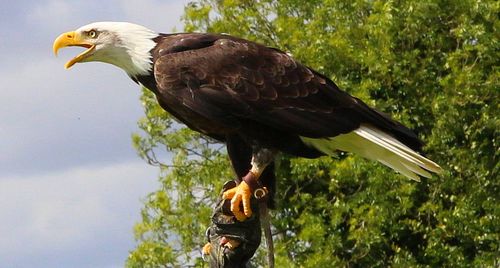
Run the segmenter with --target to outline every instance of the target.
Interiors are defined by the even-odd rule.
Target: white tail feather
[[[376,128],[366,125],[361,125],[359,128],[349,133],[330,138],[312,139],[314,138],[301,137],[302,141],[328,155],[333,155],[338,150],[356,153],[368,159],[376,160],[402,174],[412,179],[419,181],[419,176],[430,178],[431,172],[438,173],[442,171],[441,167],[432,161],[422,156],[388,134]]]

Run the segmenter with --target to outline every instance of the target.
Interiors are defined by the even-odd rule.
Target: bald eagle
[[[422,143],[414,132],[386,115],[368,106],[362,101],[341,90],[326,76],[300,63],[283,51],[243,39],[224,34],[188,33],[160,34],[136,24],[122,22],[97,22],[60,35],[55,41],[53,47],[55,55],[60,48],[71,46],[79,46],[87,49],[66,63],[66,69],[80,62],[98,61],[112,64],[124,70],[132,80],[154,92],[161,107],[192,129],[226,143],[227,151],[236,174],[242,181],[234,188],[224,192],[224,199],[231,199],[231,210],[237,219],[242,221],[251,215],[250,200],[257,186],[263,184],[269,191],[274,192],[274,156],[279,151],[295,156],[311,158],[335,154],[339,151],[352,152],[369,159],[376,160],[409,178],[419,180],[420,176],[431,177],[431,173],[438,173],[442,170],[437,164],[421,155]]]

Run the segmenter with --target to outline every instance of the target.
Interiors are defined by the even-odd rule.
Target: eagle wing
[[[262,125],[284,132],[293,133],[302,137],[317,138],[331,137],[350,132],[360,127],[363,122],[383,130],[413,149],[420,150],[421,142],[413,132],[387,116],[369,107],[360,100],[339,89],[331,80],[294,60],[291,56],[279,50],[267,47],[245,40],[225,35],[203,34],[182,34],[166,37],[158,46],[159,48],[154,56],[154,73],[159,93],[166,98],[173,98],[195,113],[211,121],[236,129],[246,122]]]

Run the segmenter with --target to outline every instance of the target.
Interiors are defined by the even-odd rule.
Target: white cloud
[[[0,213],[2,220],[0,227],[0,267],[30,267],[37,256],[63,256],[67,258],[78,256],[91,262],[96,257],[92,251],[97,247],[110,246],[113,254],[101,253],[102,256],[111,257],[115,265],[123,262],[133,245],[131,231],[134,223],[139,220],[139,212],[142,205],[139,201],[155,188],[157,183],[156,168],[148,166],[142,162],[124,163],[101,167],[78,168],[46,175],[25,177],[13,176],[0,178]],[[47,266],[58,264],[58,259],[47,259]],[[86,263],[79,263],[80,267],[84,267]]]
[[[43,22],[44,26],[48,26],[55,27],[61,24],[61,22],[70,21],[71,17],[79,13],[75,12],[76,10],[67,1],[59,0],[51,0],[45,2],[41,1],[26,13],[26,18],[28,21],[39,22]]]
[[[61,51],[61,58],[55,58],[49,53],[43,57],[34,55],[28,57],[36,60],[20,63],[13,62],[5,69],[0,68],[0,79],[3,85],[0,94],[0,145],[2,149],[0,156],[0,174],[13,169],[20,169],[24,166],[23,171],[62,167],[71,164],[76,165],[80,162],[121,161],[125,158],[131,159],[136,157],[130,141],[130,133],[137,130],[136,122],[143,114],[139,100],[139,86],[134,83],[119,69],[109,65],[95,63],[79,64],[67,71],[63,67],[65,61],[78,52],[77,48]]]

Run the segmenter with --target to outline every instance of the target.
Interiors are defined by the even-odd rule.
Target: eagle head
[[[86,48],[86,50],[70,60],[64,65],[68,69],[76,63],[96,61],[109,63],[121,68],[131,76],[145,75],[151,72],[152,68],[152,60],[151,51],[156,45],[154,39],[158,34],[147,28],[136,24],[124,22],[96,22],[81,27],[74,31],[67,32],[62,34],[54,41],[53,48],[55,54],[57,55],[59,49],[71,46],[77,46]]]

